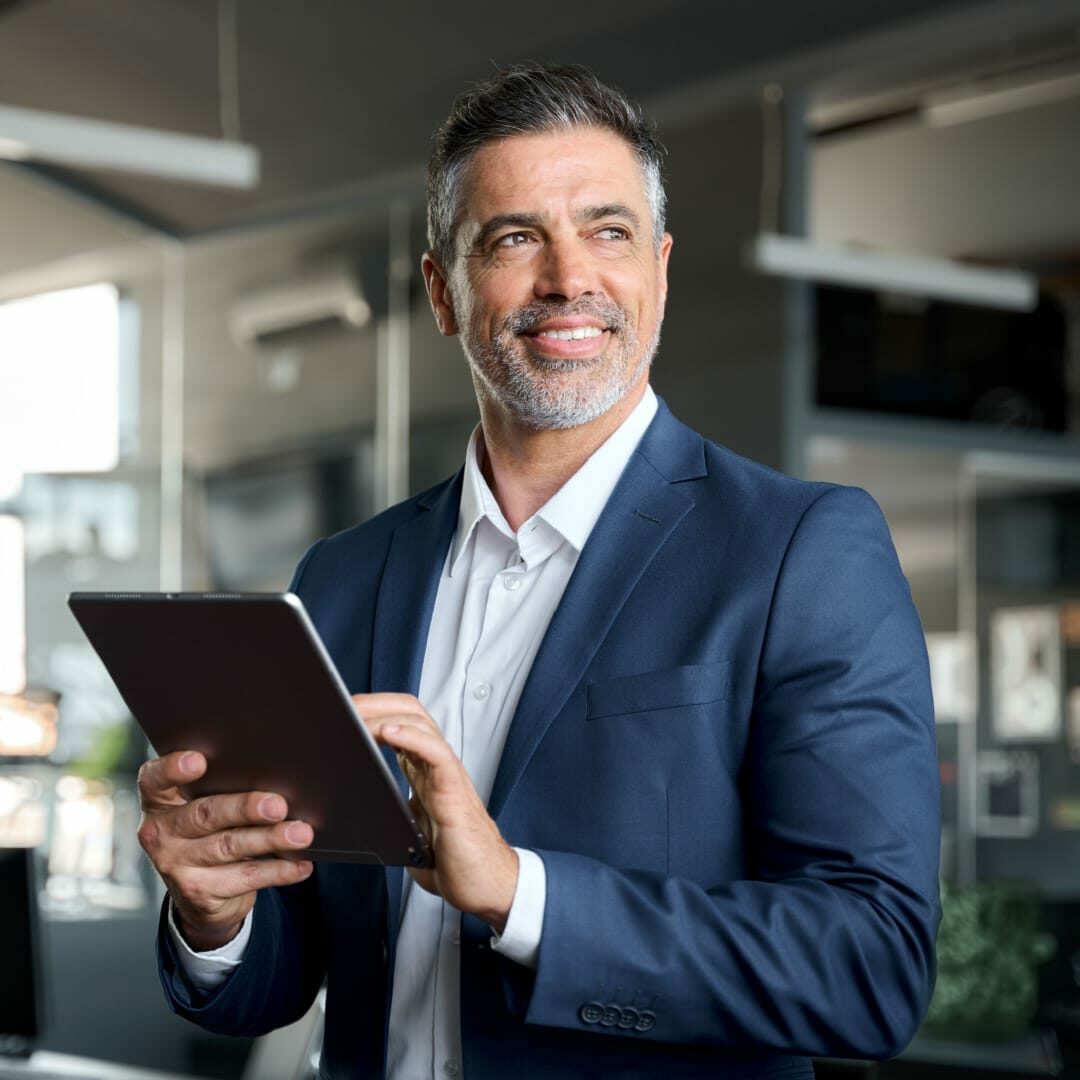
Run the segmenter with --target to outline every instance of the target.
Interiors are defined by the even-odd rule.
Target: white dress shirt
[[[464,765],[481,798],[486,802],[491,792],[508,729],[539,646],[594,525],[658,406],[651,386],[626,420],[542,508],[514,532],[506,521],[479,467],[480,428],[474,432],[467,450],[457,528],[440,579],[423,660],[419,697]],[[459,999],[461,914],[405,877],[389,1024],[388,1076],[395,1080],[458,1078],[462,1074]],[[492,947],[517,962],[534,968],[542,931],[546,884],[543,861],[532,851],[517,849],[520,875],[504,932],[492,938]],[[192,982],[206,992],[217,988],[241,960],[252,930],[250,914],[237,938],[215,951],[195,953],[177,933],[170,911],[170,924],[184,970]]]

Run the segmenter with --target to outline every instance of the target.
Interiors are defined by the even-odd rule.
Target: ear
[[[667,279],[667,271],[670,254],[673,243],[673,238],[670,233],[665,233],[662,238],[658,254],[658,280],[660,299],[660,311],[662,315],[665,306],[668,286]]]
[[[458,326],[447,277],[431,252],[425,252],[421,261],[421,267],[430,304],[439,330],[443,335],[452,336],[458,334]]]

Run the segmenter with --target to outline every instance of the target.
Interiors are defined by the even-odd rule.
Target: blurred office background
[[[865,486],[885,509],[926,630],[933,668],[944,811],[942,873],[950,898],[934,1022],[900,1061],[876,1069],[821,1062],[822,1076],[1080,1076],[1080,1],[1072,0],[825,0],[768,4],[695,0],[558,0],[528,14],[489,0],[378,5],[325,0],[0,0],[0,846],[35,853],[46,1022],[35,1038],[0,1013],[0,1053],[37,1047],[75,1069],[74,1056],[195,1076],[290,1075],[306,1031],[281,1048],[213,1038],[169,1016],[156,985],[152,939],[160,893],[135,842],[134,774],[146,748],[64,603],[70,590],[281,589],[308,543],[454,471],[477,415],[458,342],[436,336],[418,273],[424,235],[422,173],[430,135],[457,91],[498,64],[529,58],[584,62],[643,102],[669,151],[671,294],[654,384],[679,416],[715,440],[793,474]],[[0,921],[18,907],[9,884]]]

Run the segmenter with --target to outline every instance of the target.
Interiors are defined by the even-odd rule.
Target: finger
[[[253,827],[226,829],[205,837],[191,845],[186,857],[190,864],[202,866],[220,866],[249,859],[301,850],[311,845],[314,837],[312,826],[304,822],[290,821],[271,827]]]
[[[378,740],[394,748],[417,754],[427,760],[432,755],[436,756],[430,760],[442,760],[446,757],[456,760],[456,756],[440,730],[436,727],[431,727],[404,719],[394,718],[393,720],[380,722],[375,728],[374,733]]]
[[[207,899],[231,900],[264,888],[289,885],[305,879],[312,873],[313,863],[309,860],[275,859],[253,859],[235,863],[190,871],[182,882],[177,881],[176,885],[191,904],[191,897],[201,898],[196,907],[205,907]]]
[[[205,757],[197,751],[179,751],[146,761],[140,768],[137,781],[141,805],[144,810],[180,804],[187,801],[180,789],[181,785],[193,782],[205,773],[207,765]]]
[[[422,774],[425,766],[436,769],[460,768],[460,761],[439,730],[410,723],[395,722],[380,724],[373,733],[378,741],[389,746],[397,752],[399,762],[415,786],[414,778]]]
[[[412,695],[396,693],[376,693],[374,694],[357,694],[352,696],[353,703],[365,721],[372,720],[377,721],[396,716],[416,718],[428,722],[434,726],[434,722],[419,701]]]
[[[220,831],[243,826],[272,824],[284,820],[288,812],[287,802],[280,795],[264,792],[248,792],[234,794],[207,796],[193,800],[177,810],[171,817],[170,828],[174,835],[190,839],[201,838]]]

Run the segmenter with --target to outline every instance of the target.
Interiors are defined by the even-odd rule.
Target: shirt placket
[[[505,689],[499,677],[509,660],[503,632],[518,606],[513,602],[521,595],[525,571],[518,548],[515,544],[503,557],[506,566],[498,570],[498,556],[483,570],[492,574],[486,593],[477,642],[465,664],[460,721],[448,724],[444,736],[464,765],[481,797],[486,801],[493,781],[498,756],[485,753],[486,745],[497,736],[505,700]],[[457,992],[460,979],[460,913],[443,903],[438,931],[439,945],[435,976],[435,1015],[437,1019],[433,1031],[433,1077],[451,1080],[461,1075],[461,1063],[455,1055],[456,1043],[454,1033],[460,1030],[460,1009]]]

